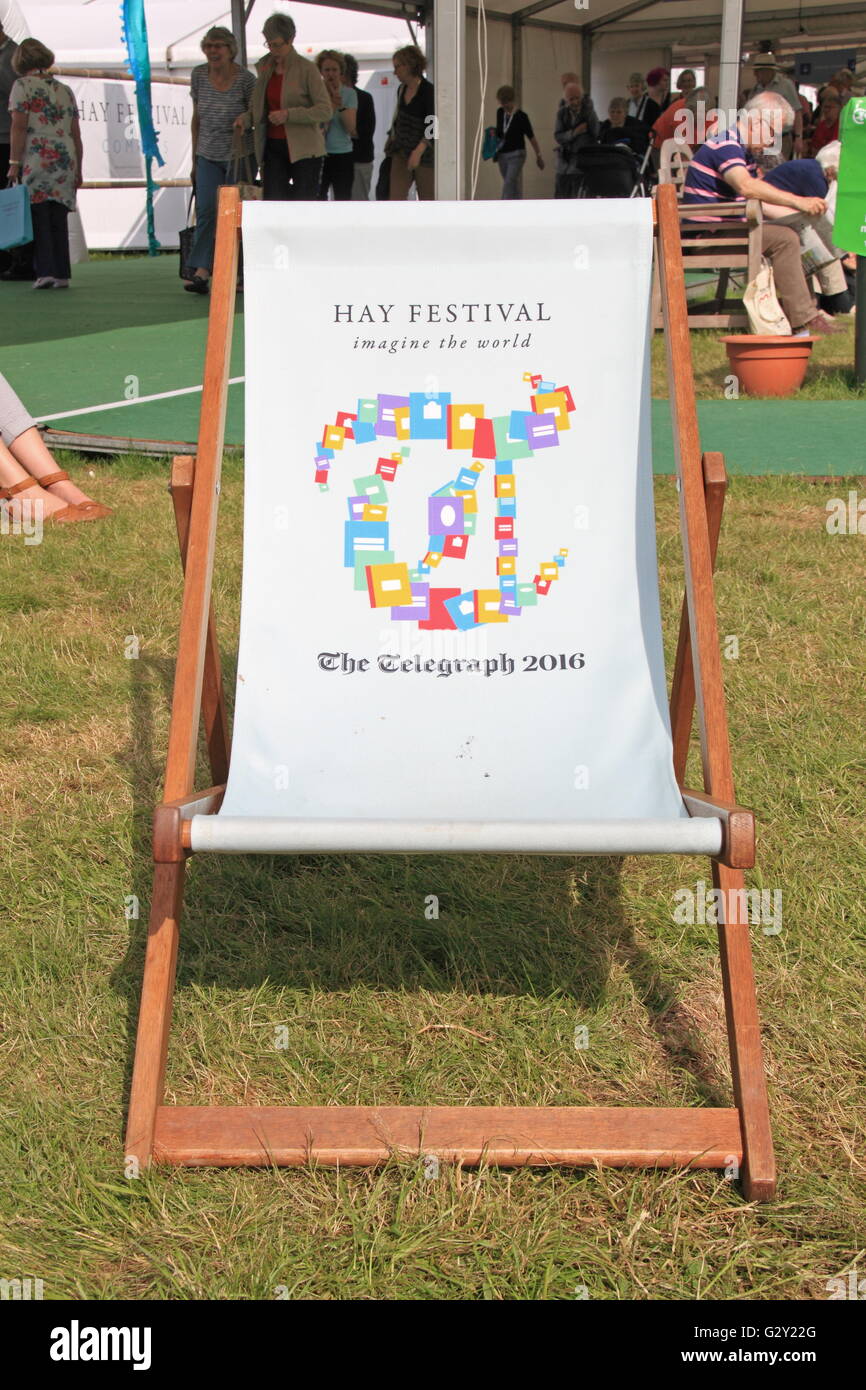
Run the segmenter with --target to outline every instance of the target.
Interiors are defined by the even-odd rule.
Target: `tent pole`
[[[593,44],[593,31],[585,26],[581,31],[581,75],[584,94],[591,95],[592,52]]]
[[[512,72],[511,83],[515,91],[517,105],[519,106],[522,100],[523,36],[523,26],[521,21],[512,18],[511,25],[511,40]]]
[[[238,45],[237,61],[241,67],[247,67],[246,26],[246,11],[244,0],[231,0],[231,28]]]
[[[434,74],[436,89],[435,195],[437,200],[460,200],[465,196],[464,151],[465,109],[465,40],[466,0],[437,0],[433,37]]]
[[[725,114],[725,122],[729,127],[734,124],[738,107],[742,45],[742,31],[744,0],[723,0],[723,5],[720,52],[718,106]]]

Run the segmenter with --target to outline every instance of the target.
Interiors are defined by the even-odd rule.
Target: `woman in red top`
[[[822,147],[838,139],[839,119],[842,107],[842,101],[840,95],[835,88],[827,87],[821,95],[820,118],[815,127],[811,141],[811,153],[813,158]]]

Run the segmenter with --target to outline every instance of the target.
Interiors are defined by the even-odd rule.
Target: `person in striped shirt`
[[[695,205],[696,210],[711,209],[713,204],[756,198],[763,203],[784,207],[815,218],[824,214],[826,204],[822,197],[797,195],[757,177],[755,157],[778,144],[784,127],[791,125],[792,112],[788,103],[776,93],[764,92],[749,101],[732,129],[718,133],[701,146],[690,163],[684,184],[683,203]],[[763,221],[761,230],[763,254],[772,266],[778,297],[796,335],[834,333],[831,320],[817,309],[803,271],[799,237],[792,228]]]

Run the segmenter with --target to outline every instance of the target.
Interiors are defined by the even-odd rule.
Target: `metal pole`
[[[436,91],[435,168],[435,195],[437,200],[462,200],[465,191],[464,152],[465,130],[465,40],[466,0],[437,0],[433,39],[434,70]]]
[[[856,304],[855,327],[855,379],[858,385],[866,384],[866,256],[858,255],[856,259]]]
[[[738,108],[742,46],[742,29],[744,0],[723,0],[723,5],[719,69],[719,82],[718,105],[725,114],[727,124],[733,125],[735,118],[733,114]]]
[[[583,92],[587,95],[591,95],[592,50],[593,44],[593,32],[585,27],[581,33],[581,72]]]
[[[241,67],[247,67],[246,26],[246,17],[244,0],[231,0],[231,28],[238,45],[237,61]]]
[[[511,19],[511,37],[512,71],[511,83],[515,91],[517,105],[519,106],[522,98],[523,38],[523,25],[519,20]]]

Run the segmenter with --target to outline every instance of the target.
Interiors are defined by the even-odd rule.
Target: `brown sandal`
[[[112,509],[92,500],[88,500],[82,503],[68,504],[76,510],[79,520],[96,520],[112,515]],[[58,470],[36,480],[40,486],[47,489],[62,481],[71,481],[68,473],[62,470]]]
[[[79,509],[68,503],[64,508],[54,512],[43,518],[43,521],[62,524],[75,522],[87,519],[79,514]],[[0,488],[0,501],[8,501],[29,488],[41,485],[35,478],[29,477],[18,483],[5,488]],[[40,499],[31,499],[35,501]]]

